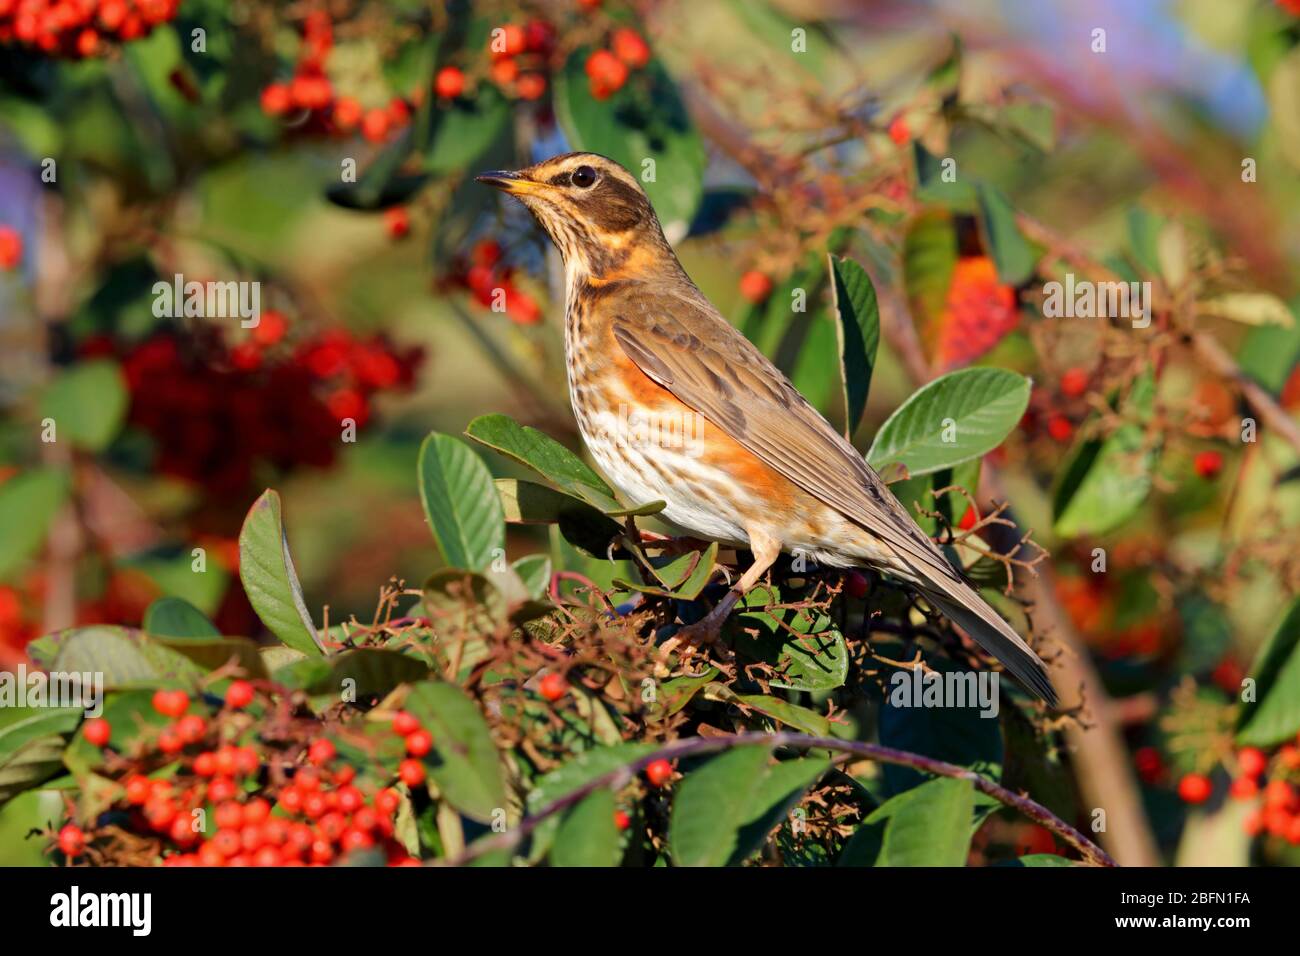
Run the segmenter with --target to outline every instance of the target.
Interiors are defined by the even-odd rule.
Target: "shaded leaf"
[[[473,450],[453,437],[435,432],[426,437],[419,451],[418,477],[421,497],[427,519],[445,562],[449,565],[478,571],[486,568],[495,556],[504,554],[505,538],[504,513],[487,466]]]
[[[602,788],[593,792],[565,813],[560,823],[550,855],[552,865],[560,867],[611,867],[617,865],[622,855],[620,835],[614,819],[616,804],[615,796],[610,790]]]
[[[836,328],[846,421],[845,432],[850,439],[860,422],[866,405],[880,337],[879,312],[875,289],[867,272],[853,260],[828,255],[833,291],[833,302],[837,317]]]
[[[286,645],[308,654],[323,654],[311,616],[306,607],[298,577],[289,551],[278,492],[267,489],[249,509],[239,536],[240,565],[239,574],[250,603],[265,626]]]
[[[93,452],[101,451],[109,445],[119,432],[125,419],[129,398],[125,380],[117,363],[106,359],[98,359],[79,363],[61,372],[50,385],[42,399],[41,415],[55,420],[57,441],[70,441],[78,447]]]

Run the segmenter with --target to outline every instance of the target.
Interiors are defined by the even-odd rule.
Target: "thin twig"
[[[783,732],[776,733],[748,732],[714,737],[679,740],[606,773],[546,805],[506,832],[477,841],[463,853],[435,865],[461,865],[489,853],[512,850],[546,819],[576,804],[596,790],[625,785],[638,772],[654,761],[687,758],[744,745],[830,750],[950,778],[968,780],[980,791],[1015,809],[1055,834],[1079,852],[1084,861],[1097,866],[1117,866],[1113,859],[1084,835],[1032,799],[1013,792],[965,767],[881,745]]]

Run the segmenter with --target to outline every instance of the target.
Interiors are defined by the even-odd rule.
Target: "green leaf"
[[[479,85],[478,93],[473,100],[456,99],[449,104],[440,102],[435,106],[442,114],[437,125],[431,146],[426,152],[423,165],[426,172],[441,174],[466,169],[500,138],[506,129],[511,116],[509,104],[493,85],[484,83]]]
[[[620,836],[614,818],[616,803],[614,794],[610,790],[602,788],[593,792],[565,813],[558,829],[550,855],[551,864],[558,867],[611,867],[617,865],[622,855]]]
[[[750,802],[746,812],[747,820],[737,835],[737,846],[729,861],[728,865],[739,865],[761,848],[773,828],[778,825],[801,800],[804,793],[832,766],[830,757],[803,757],[779,762],[769,768]]]
[[[0,804],[3,804],[18,794],[34,787],[53,777],[63,769],[62,761],[65,742],[63,736],[51,735],[33,738],[0,757]]]
[[[756,798],[767,771],[771,750],[761,746],[739,746],[712,758],[687,774],[679,786],[670,812],[669,843],[674,864],[678,866],[725,866],[738,850],[740,829],[747,822],[747,809]]]
[[[517,559],[512,566],[530,598],[539,599],[545,598],[552,578],[552,566],[550,557],[546,555],[530,555]]]
[[[1256,682],[1256,703],[1244,704],[1238,719],[1237,742],[1245,746],[1271,747],[1295,736],[1300,730],[1300,598],[1291,603],[1280,625],[1258,655],[1249,672]]]
[[[850,653],[843,636],[828,615],[815,610],[790,608],[762,609],[737,614],[728,624],[736,652],[744,658],[769,664],[776,673],[768,680],[773,687],[807,691],[824,691],[843,686],[847,679]],[[759,634],[747,633],[757,626]]]
[[[456,686],[438,682],[425,682],[415,685],[406,701],[406,709],[417,717],[434,738],[434,750],[424,759],[430,775],[447,801],[464,815],[483,823],[491,822],[493,811],[506,806],[506,793],[500,758],[488,727],[473,700]]]
[[[806,707],[792,703],[774,695],[750,694],[737,694],[721,684],[710,684],[705,689],[706,697],[736,704],[804,733],[821,737],[833,736],[843,725],[831,723],[828,718]]]
[[[17,475],[0,485],[0,550],[0,580],[5,579],[18,570],[41,549],[54,519],[68,498],[70,483],[68,474],[62,470],[49,468],[34,470]]]
[[[908,230],[904,240],[903,259],[904,281],[909,303],[923,330],[935,328],[943,315],[958,257],[958,242],[951,216],[941,210],[931,210],[918,217]]]
[[[199,637],[187,637],[175,638],[157,637],[153,640],[161,647],[167,648],[186,658],[206,673],[235,662],[245,677],[262,678],[268,676],[259,648],[253,641],[244,638],[226,637],[205,638]]]
[[[703,174],[707,159],[704,146],[671,78],[657,58],[635,73],[619,91],[602,102],[592,97],[584,67],[591,50],[581,47],[570,56],[564,68],[555,75],[554,105],[559,126],[574,149],[600,153],[620,163],[641,181],[669,238],[683,236],[694,217],[703,192]],[[647,180],[647,160],[653,160],[654,180]]]
[[[975,789],[969,781],[951,778],[936,778],[890,799],[869,815],[846,846],[841,856],[840,865],[911,866],[965,866],[969,850],[975,804]]]
[[[713,576],[718,548],[717,542],[712,542],[704,551],[692,551],[676,557],[650,560],[654,574],[664,587],[659,587],[615,578],[612,583],[615,588],[689,601],[696,599]]]
[[[1034,273],[1037,261],[1037,254],[1032,246],[1021,233],[1017,224],[1014,210],[1004,195],[993,186],[981,184],[977,190],[983,228],[987,246],[990,250],[996,266],[999,279],[1007,285],[1018,286],[1028,280]]]
[[[98,359],[78,364],[64,371],[53,381],[42,398],[41,414],[55,421],[57,441],[69,440],[78,447],[93,452],[101,451],[109,445],[119,432],[125,418],[129,397],[124,377],[117,363],[107,359]]]
[[[993,368],[967,368],[947,374],[925,385],[911,396],[881,427],[867,456],[869,463],[878,470],[895,463],[904,465],[912,477],[951,467],[982,455],[996,448],[1016,426],[1027,407],[1031,386],[1029,379],[1014,372]]]
[[[1221,318],[1253,326],[1264,326],[1269,325],[1290,328],[1295,325],[1295,319],[1288,305],[1278,297],[1268,293],[1256,292],[1225,293],[1197,304],[1197,314]]]
[[[868,272],[852,260],[828,255],[833,291],[833,302],[837,317],[836,327],[846,420],[846,437],[850,439],[860,423],[866,405],[880,337],[879,313],[876,293]]]
[[[612,746],[603,746],[584,751],[538,779],[527,797],[528,811],[534,814],[550,804],[583,787],[600,777],[621,767],[628,766],[655,750],[654,744],[631,742]],[[559,824],[557,817],[553,816],[540,822],[532,834],[531,859],[540,859],[549,850]]]
[[[426,516],[445,562],[452,566],[478,571],[488,567],[495,556],[504,555],[505,539],[504,514],[488,468],[479,456],[465,444],[450,436],[434,432],[425,439],[420,448],[418,471],[421,497]]]
[[[311,615],[307,609],[289,549],[282,518],[280,498],[276,491],[267,489],[249,509],[239,536],[239,574],[251,606],[265,626],[286,645],[307,654],[323,654]]]
[[[151,640],[139,630],[105,625],[95,625],[56,632],[32,641],[26,650],[33,663],[47,672],[103,674],[104,688],[153,687],[193,681],[204,672],[180,652]]]
[[[69,734],[76,729],[84,712],[78,707],[16,706],[12,703],[6,703],[0,710],[0,757],[13,752],[31,740],[49,736]],[[11,680],[16,680],[15,675],[8,675]]]
[[[1137,421],[1127,421],[1103,440],[1091,439],[1080,443],[1072,453],[1053,496],[1053,510],[1056,534],[1067,538],[1082,535],[1100,535],[1119,527],[1138,511],[1149,494],[1157,451],[1145,446],[1145,429]],[[1127,403],[1141,420],[1149,416],[1154,393],[1154,381],[1148,371],[1136,382]]]
[[[145,632],[155,636],[182,638],[220,637],[220,631],[204,614],[186,600],[176,597],[161,597],[152,602],[147,609],[143,619],[142,628]]]
[[[573,453],[548,435],[534,428],[522,425],[503,414],[489,414],[477,418],[470,422],[465,431],[466,436],[531,468],[569,494],[581,498],[603,511],[610,510],[605,506],[614,499],[614,492],[602,478]]]
[[[423,680],[429,673],[428,665],[416,657],[398,651],[380,648],[357,648],[324,658],[306,658],[277,669],[274,673],[274,680],[292,690],[301,690],[313,696],[328,695],[340,701],[345,690],[354,695],[353,699],[361,703],[375,697],[383,698],[401,684]]]
[[[963,766],[994,780],[1000,779],[1003,759],[1003,736],[997,716],[982,716],[978,706],[921,706],[901,707],[890,704],[880,709],[878,738],[883,745]],[[914,788],[926,776],[908,767],[887,765],[882,769],[889,792],[896,794]],[[940,676],[947,677],[949,672],[940,671]]]

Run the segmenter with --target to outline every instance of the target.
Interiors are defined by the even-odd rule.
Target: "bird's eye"
[[[576,168],[571,175],[571,181],[574,186],[580,188],[589,188],[596,182],[596,172],[591,166],[584,165]]]

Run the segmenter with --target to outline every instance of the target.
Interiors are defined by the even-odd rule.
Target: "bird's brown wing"
[[[624,353],[649,377],[706,418],[780,474],[878,538],[900,559],[902,574],[1000,660],[1029,687],[1051,702],[1056,698],[1041,661],[1012,628],[964,581],[859,453],[811,406],[786,378],[752,343],[721,317],[697,290],[674,285],[652,290],[641,284],[612,295],[603,305],[615,316],[611,330]]]

